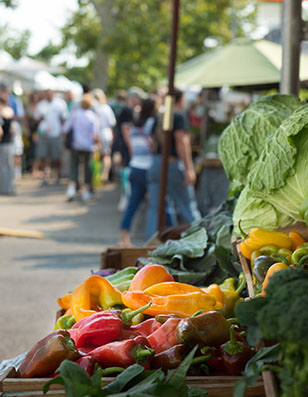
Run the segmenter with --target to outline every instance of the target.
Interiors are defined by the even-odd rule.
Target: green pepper
[[[308,255],[308,247],[303,247],[296,249],[293,253],[291,257],[291,263],[294,264],[298,264],[300,262],[301,258],[307,255]]]
[[[256,283],[257,286],[263,283],[264,280],[268,269],[272,265],[277,261],[273,258],[269,256],[260,256],[254,261],[253,275],[255,279]]]
[[[278,253],[278,247],[274,245],[267,245],[262,247],[258,250],[263,254],[261,255],[268,256],[272,256],[270,255]]]
[[[280,248],[277,253],[277,254],[282,255],[285,257],[289,265],[291,262],[292,251],[288,249],[284,248]]]
[[[256,258],[263,255],[261,251],[260,250],[256,250],[252,252],[250,260],[251,270],[252,271],[254,266],[254,262]]]
[[[129,289],[131,282],[138,270],[138,268],[134,267],[128,267],[116,273],[109,276],[105,277],[112,285],[122,292],[126,291]]]
[[[246,285],[246,279],[243,273],[241,273],[238,280],[235,278],[228,278],[221,284],[219,286],[223,294],[224,307],[223,311],[226,318],[234,317],[234,308],[241,298],[240,295],[242,291]]]
[[[60,317],[56,322],[54,330],[62,329],[67,330],[72,328],[72,327],[76,322],[74,316],[70,315],[64,315]]]

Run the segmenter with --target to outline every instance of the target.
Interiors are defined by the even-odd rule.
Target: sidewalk
[[[91,269],[98,270],[99,266],[100,254],[106,246],[114,246],[119,238],[119,225],[122,214],[117,211],[117,206],[120,196],[120,187],[116,184],[108,184],[97,191],[95,199],[86,204],[79,200],[69,203],[65,200],[66,183],[39,188],[39,181],[26,175],[17,185],[17,196],[0,196],[0,228],[40,231],[46,235],[46,239],[0,237],[0,299],[1,305],[0,338],[0,361],[13,357],[31,348],[34,343],[52,331],[58,306],[55,299],[71,290],[91,274]],[[139,212],[132,235],[133,243],[138,246],[143,244],[143,211]]]

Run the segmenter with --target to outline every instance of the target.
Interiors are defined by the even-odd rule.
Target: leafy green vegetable
[[[205,247],[207,246],[207,234],[205,228],[199,228],[191,233],[186,235],[180,240],[168,240],[165,244],[160,246],[152,252],[152,256],[165,257],[171,257],[171,258],[175,255],[182,255],[191,258],[197,258],[203,256]]]
[[[115,397],[149,397],[153,396],[164,397],[207,397],[207,392],[196,387],[188,387],[186,384],[186,374],[191,364],[198,346],[195,346],[183,361],[177,369],[169,371],[167,375],[160,369],[153,371],[145,371],[143,367],[137,364],[131,366],[118,375],[115,380],[102,388],[102,370],[99,366],[94,374],[91,378],[77,363],[66,360],[62,362],[58,369],[60,376],[50,380],[44,386],[43,390],[45,395],[49,389],[50,385],[55,384],[59,384],[64,386],[65,392],[68,397],[86,397],[90,396],[103,397],[111,395]]]
[[[237,224],[241,219],[243,231],[248,232],[251,227],[264,227],[268,229],[283,227],[303,220],[299,213],[300,206],[308,196],[308,159],[307,155],[308,147],[308,104],[301,102],[294,96],[275,95],[263,98],[255,102],[226,129],[222,136],[220,144],[222,158],[226,172],[231,182],[237,186],[241,183],[244,188],[241,193],[235,209],[233,218],[236,234],[241,235]],[[291,103],[288,110],[284,109],[287,103]],[[252,139],[250,143],[245,141]]]
[[[222,161],[227,174],[228,179],[232,182],[233,185],[246,184],[248,174],[251,168],[261,155],[267,138],[273,134],[285,119],[289,117],[296,109],[302,106],[302,104],[297,97],[289,95],[273,95],[260,98],[254,102],[243,112],[232,120],[231,124],[224,131],[219,142],[219,156]]]
[[[244,377],[239,381],[235,384],[233,391],[233,397],[245,397],[246,387],[254,385],[265,366],[264,365],[268,363],[273,363],[277,362],[280,354],[280,347],[279,343],[274,345],[269,347],[262,347],[247,363],[244,372]]]
[[[299,397],[308,395],[308,346],[307,333],[308,313],[307,309],[308,305],[308,272],[301,269],[290,268],[276,273],[269,279],[269,283],[266,289],[266,297],[262,298],[256,298],[251,301],[239,303],[236,309],[236,315],[241,324],[248,326],[248,340],[255,339],[256,343],[261,337],[267,340],[274,340],[279,342],[279,346],[280,353],[276,365],[272,365],[271,369],[277,372],[280,382],[283,397],[291,396]],[[255,365],[245,369],[246,377],[253,379],[260,367],[259,363]],[[271,362],[276,360],[266,361]]]
[[[155,251],[149,252],[149,258],[139,258],[139,262],[143,265],[151,263],[156,263],[164,265],[169,272],[174,276],[177,281],[191,284],[199,286],[204,286],[214,283],[219,283],[228,277],[236,277],[241,271],[241,267],[231,247],[231,239],[233,227],[232,217],[234,206],[236,202],[236,198],[232,198],[225,201],[217,210],[200,220],[193,222],[187,230],[183,232],[180,240],[170,240],[158,247]],[[193,249],[196,245],[198,249]]]

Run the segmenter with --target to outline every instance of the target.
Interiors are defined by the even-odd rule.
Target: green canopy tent
[[[185,87],[197,85],[206,88],[212,88],[226,86],[234,87],[245,86],[255,86],[275,83],[279,83],[281,79],[282,55],[282,46],[266,40],[261,40],[255,41],[247,39],[238,39],[223,47],[220,47],[210,52],[203,54],[192,59],[177,67],[175,78],[175,85]],[[308,55],[302,55],[300,65],[300,80],[304,81],[308,80]]]

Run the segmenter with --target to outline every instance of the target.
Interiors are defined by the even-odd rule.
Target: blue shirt
[[[131,129],[131,136],[130,136],[132,148],[132,157],[129,165],[132,167],[145,170],[149,169],[152,163],[151,137],[155,121],[155,117],[151,117],[146,120],[144,125],[140,127],[134,126]]]

